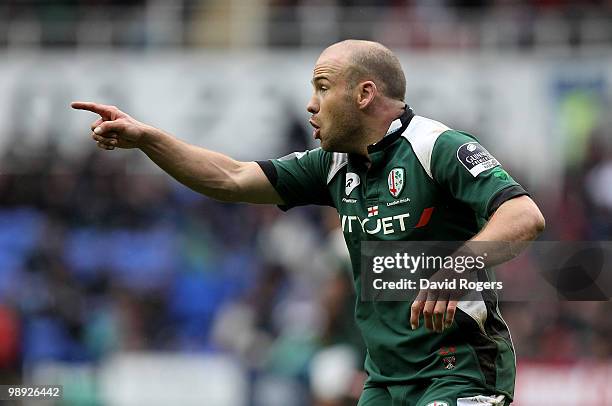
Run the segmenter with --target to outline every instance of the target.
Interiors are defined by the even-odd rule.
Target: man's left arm
[[[473,138],[467,134],[451,131],[446,134],[441,135],[432,154],[432,174],[435,180],[455,198],[469,205],[479,217],[488,219],[486,225],[463,247],[474,257],[484,254],[475,251],[492,245],[469,244],[473,241],[496,243],[497,249],[487,251],[487,266],[493,266],[507,261],[515,257],[544,230],[545,222],[544,217],[537,206],[522,187],[503,170],[497,161]],[[425,328],[439,332],[453,323],[458,302],[444,292],[426,291],[422,290],[412,304],[410,321],[413,329],[419,326],[419,314],[423,312]],[[453,270],[442,270],[449,274]],[[437,278],[443,278],[440,271]]]
[[[545,229],[545,219],[537,206],[530,197],[523,195],[506,201],[494,212],[486,226],[467,243],[471,257],[482,256],[483,252],[475,252],[480,247],[486,247],[468,243],[473,242],[503,242],[499,245],[504,249],[487,250],[487,266],[493,266],[505,262],[514,258],[533,240]],[[411,310],[411,325],[413,329],[417,328],[419,323],[419,314],[423,312],[425,327],[436,332],[441,332],[452,325],[457,308],[458,300],[451,300],[445,297],[438,297],[433,300],[423,290],[413,303]]]

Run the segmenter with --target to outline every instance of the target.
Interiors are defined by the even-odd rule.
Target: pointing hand
[[[91,136],[100,148],[108,150],[112,150],[116,148],[138,148],[142,143],[143,137],[147,132],[148,126],[136,120],[120,110],[116,107],[112,106],[89,102],[72,102],[71,107],[78,110],[86,110],[97,114],[101,117],[91,124]]]

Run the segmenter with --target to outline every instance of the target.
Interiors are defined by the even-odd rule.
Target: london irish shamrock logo
[[[388,186],[390,194],[396,199],[400,194],[403,189],[405,181],[405,172],[403,168],[393,168],[390,172],[388,176]]]

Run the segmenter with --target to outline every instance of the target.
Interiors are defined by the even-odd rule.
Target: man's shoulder
[[[416,116],[411,120],[410,124],[402,134],[403,137],[409,141],[413,148],[420,149],[426,149],[431,150],[435,146],[437,141],[441,136],[446,141],[451,141],[469,138],[475,140],[475,137],[467,132],[454,129],[441,122],[426,117]]]
[[[318,155],[319,161],[321,164],[321,168],[324,172],[326,185],[329,185],[341,172],[347,166],[348,162],[348,153],[326,151],[319,147],[311,152]]]
[[[402,135],[410,144],[415,154],[423,167],[430,177],[432,177],[432,167],[435,154],[446,153],[465,143],[474,142],[479,142],[476,138],[470,134],[463,131],[455,130],[440,122],[432,119],[420,116],[415,116],[408,127]]]
[[[439,135],[447,131],[451,130],[451,128],[440,122],[423,116],[415,115],[410,122],[410,123],[402,135],[404,137],[410,141],[416,141],[429,136],[430,137]]]
[[[414,116],[406,129],[401,136],[408,141],[422,166],[430,177],[432,177],[431,168],[432,163],[431,161],[434,148],[439,138],[444,134],[455,132],[451,128],[440,122],[423,116]]]
[[[329,184],[334,178],[348,163],[348,153],[332,152],[323,150],[321,147],[316,148],[304,151],[292,153],[277,159],[278,162],[291,161],[300,162],[301,165],[311,168],[325,177],[326,184]]]

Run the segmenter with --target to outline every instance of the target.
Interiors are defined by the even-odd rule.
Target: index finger
[[[110,119],[112,115],[113,110],[112,106],[105,105],[91,102],[83,102],[78,101],[70,103],[73,109],[90,111],[99,115],[106,119]]]

